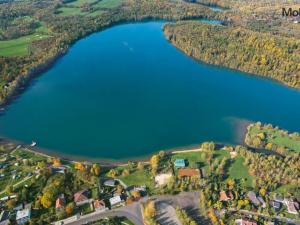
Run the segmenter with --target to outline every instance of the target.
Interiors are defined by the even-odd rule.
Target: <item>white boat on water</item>
[[[38,144],[34,141],[33,140],[30,146],[33,147],[37,145]]]

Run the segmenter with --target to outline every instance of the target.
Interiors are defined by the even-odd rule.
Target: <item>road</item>
[[[116,217],[114,216],[122,217],[126,217],[136,225],[144,225],[143,220],[140,204],[146,202],[150,197],[145,197],[139,201],[127,206],[125,206],[115,209],[103,212],[96,212],[81,216],[75,221],[67,223],[65,224],[72,225],[80,225],[85,224],[90,222],[94,222],[100,219],[108,217]],[[190,216],[199,221],[199,200],[197,192],[185,192],[177,195],[170,195],[154,196],[150,198],[154,200],[158,203],[163,203],[166,208],[165,212],[175,215],[174,212],[170,212],[178,206],[186,210]],[[166,221],[161,224],[170,224]],[[203,221],[203,218],[200,218],[200,221]]]
[[[144,225],[142,218],[141,208],[140,207],[140,203],[138,202],[133,203],[133,204],[119,208],[103,212],[96,212],[82,216],[77,221],[70,223],[67,224],[72,225],[80,225],[99,220],[99,219],[109,217],[117,217],[115,216],[122,217],[126,217],[136,225]]]
[[[285,223],[292,223],[298,225],[300,225],[300,221],[299,220],[291,219],[284,217],[274,216],[276,217],[272,216],[268,216],[264,214],[256,212],[249,211],[247,210],[243,210],[229,209],[229,211],[236,212],[238,212],[245,215],[251,215],[260,216],[265,218],[272,219],[276,218],[277,220],[282,222]]]

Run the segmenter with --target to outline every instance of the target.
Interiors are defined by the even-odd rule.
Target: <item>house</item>
[[[257,222],[253,220],[245,219],[238,219],[234,222],[238,225],[257,225]]]
[[[220,194],[220,201],[225,201],[232,200],[233,199],[233,195],[231,191],[225,192],[226,191],[221,191]]]
[[[2,221],[1,220],[0,225],[7,225],[11,224],[9,219],[7,219]]]
[[[254,205],[259,206],[261,204],[259,200],[257,199],[256,195],[253,191],[249,191],[248,193],[248,197],[249,199]]]
[[[50,168],[52,173],[58,173],[65,174],[66,172],[66,168],[64,166],[54,167],[56,166],[51,166]]]
[[[287,207],[287,209],[288,213],[298,215],[299,205],[298,203],[293,201],[293,199],[290,199],[286,198],[285,197],[284,202]]]
[[[93,202],[94,210],[98,212],[103,211],[107,210],[106,209],[105,202],[102,200],[96,200]]]
[[[17,224],[24,224],[30,220],[31,216],[31,210],[30,208],[26,208],[22,210],[18,210],[16,216],[16,220]]]
[[[118,196],[115,196],[109,199],[110,205],[112,206],[120,204],[122,201],[121,196],[117,195]]]
[[[186,167],[186,163],[184,159],[176,159],[174,162],[174,167],[178,168],[182,168]]]
[[[284,198],[279,195],[275,195],[273,199],[275,201],[280,203],[284,203]]]
[[[74,201],[78,207],[79,206],[89,202],[89,197],[88,199],[89,193],[89,191],[87,190],[83,190],[81,191],[80,191],[74,194]]]
[[[281,206],[281,203],[276,201],[270,201],[270,205],[276,210],[279,210]]]
[[[180,168],[179,170],[178,168],[178,173],[179,177],[200,177],[200,173],[199,169],[184,168]]]
[[[230,156],[232,159],[237,157],[238,153],[235,151],[231,151],[230,154]]]
[[[0,214],[0,222],[7,220],[9,217],[9,213],[10,215],[9,211],[2,211]]]
[[[261,196],[258,196],[257,198],[261,204],[264,209],[266,207],[266,203]]]
[[[56,201],[55,206],[56,210],[60,210],[64,208],[65,204],[65,199],[63,193],[61,196],[56,199]]]
[[[110,179],[108,180],[107,180],[104,182],[104,186],[113,187],[115,187],[117,185],[117,181],[114,179]]]

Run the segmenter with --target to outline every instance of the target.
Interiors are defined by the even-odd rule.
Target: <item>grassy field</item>
[[[22,149],[19,149],[15,151],[12,154],[13,156],[18,157],[25,159],[31,159],[33,161],[39,161],[46,160],[46,157],[36,154],[32,152],[27,151]]]
[[[120,176],[119,179],[123,181],[125,184],[130,186],[133,185],[145,185],[148,187],[153,188],[153,184],[151,178],[150,180],[151,175],[147,169],[146,168],[142,171],[137,170],[131,173],[130,175],[126,176]]]
[[[108,10],[119,6],[122,4],[122,0],[77,0],[66,4],[60,8],[59,9],[59,15],[64,16],[80,15],[85,16],[95,16],[100,15],[106,10]],[[82,12],[81,10],[81,6],[85,4],[91,4],[93,9],[91,12]]]
[[[237,179],[245,179],[247,187],[252,187],[252,184],[253,180],[251,176],[249,174],[248,168],[242,163],[244,163],[244,159],[242,157],[239,157],[235,158],[229,169],[228,174],[230,178]]]
[[[283,131],[281,130],[269,129],[264,129],[260,130],[255,127],[252,127],[249,131],[250,136],[253,137],[262,132],[266,134],[266,139],[268,143],[272,143],[277,145],[279,146],[283,146],[295,151],[300,152],[300,140],[298,140],[295,138],[290,137],[288,134],[283,134]]]
[[[0,41],[0,56],[24,56],[28,54],[28,45],[34,41],[43,39],[49,37],[48,30],[43,26],[39,27],[34,34],[28,35],[15,39],[3,41]]]

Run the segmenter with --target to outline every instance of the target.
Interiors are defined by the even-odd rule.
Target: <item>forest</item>
[[[261,33],[239,27],[229,26],[209,25],[193,21],[185,21],[172,24],[167,24],[164,28],[164,32],[169,41],[185,53],[194,58],[205,62],[211,64],[219,65],[253,74],[265,76],[278,80],[292,87],[300,88],[300,39],[283,37],[265,33]]]

